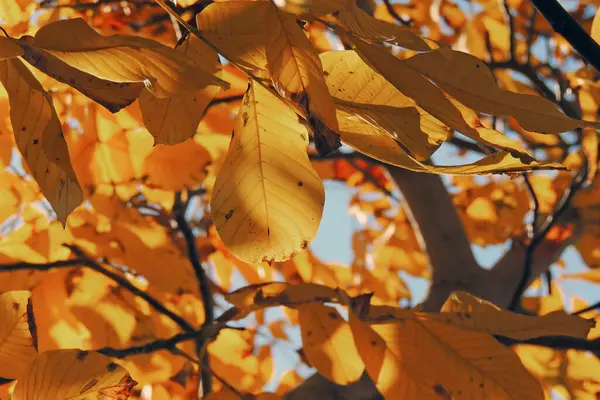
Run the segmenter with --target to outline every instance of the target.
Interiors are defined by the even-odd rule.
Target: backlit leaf
[[[515,93],[499,88],[495,82],[492,74],[482,61],[466,53],[455,51],[447,48],[417,55],[405,61],[405,65],[429,78],[449,94],[467,106],[479,111],[494,115],[513,116],[524,129],[542,133],[557,133],[588,125],[593,123],[570,118],[559,111],[555,104],[540,96]]]
[[[161,98],[154,95],[147,89],[143,90],[140,99],[140,106],[144,120],[144,124],[148,130],[155,138],[155,144],[175,144],[186,140],[194,135],[205,110],[208,105],[220,89],[219,85],[210,85],[205,88],[191,92],[184,92],[176,93],[165,98]],[[186,56],[200,69],[211,74],[218,71],[219,62],[217,53],[202,41],[191,34],[183,44],[178,47],[176,51]]]
[[[323,376],[340,385],[346,385],[356,381],[360,378],[364,370],[364,365],[355,347],[350,327],[335,308],[329,307],[319,303],[310,303],[299,306],[300,327],[304,351],[311,365],[317,369]]]
[[[56,350],[45,352],[38,356],[28,368],[23,377],[18,380],[13,396],[14,400],[36,400],[42,398],[49,400],[80,399],[89,398],[124,400],[130,396],[132,389],[137,383],[133,381],[125,369],[111,361],[111,359],[96,352],[70,349],[68,350]]]
[[[121,35],[103,36],[94,31],[83,19],[62,20],[46,25],[36,33],[34,44],[52,54],[73,67],[106,80],[117,82],[144,82],[157,97],[165,97],[175,93],[198,90],[209,85],[225,85],[225,83],[209,73],[197,68],[195,64],[182,54],[159,43],[142,37]]]
[[[279,11],[272,5],[267,12],[265,31],[266,35],[266,54],[269,70],[277,88],[289,94],[299,94],[304,93],[308,96],[309,108],[314,113],[331,129],[335,131],[338,126],[335,111],[335,107],[324,80],[321,62],[317,53],[296,21],[296,17]]]
[[[28,365],[37,355],[37,351],[29,328],[30,320],[33,316],[29,314],[27,309],[30,297],[30,293],[26,291],[11,291],[0,295],[0,377],[7,378],[19,378],[26,369]]]
[[[0,80],[9,94],[11,120],[16,143],[32,174],[39,185],[44,195],[56,213],[59,220],[64,224],[69,213],[83,201],[83,194],[71,165],[67,145],[63,136],[61,125],[52,103],[52,99],[22,62],[17,59],[0,61]]]
[[[544,336],[569,336],[585,338],[594,326],[596,321],[586,319],[573,315],[569,315],[561,311],[557,311],[541,316],[527,316],[503,310],[489,302],[475,297],[465,292],[453,292],[444,304],[442,311],[439,315],[439,320],[448,323],[461,327],[497,335],[507,336],[516,339],[524,340]]]
[[[99,78],[92,74],[81,71],[67,64],[59,58],[44,50],[36,47],[28,41],[22,40],[18,43],[24,51],[23,58],[31,65],[55,79],[71,86],[75,88],[88,97],[112,112],[116,112],[129,105],[137,99],[144,86],[140,83],[119,83],[113,82]]]
[[[23,50],[13,39],[2,36],[0,36],[0,61],[6,59],[17,57],[23,55]]]
[[[321,216],[324,199],[323,184],[311,166],[306,153],[308,138],[305,127],[299,123],[296,114],[279,100],[259,85],[251,84],[238,114],[236,125],[225,163],[221,169],[214,186],[211,202],[211,213],[222,241],[234,255],[245,262],[256,263],[263,261],[283,261],[304,250],[316,234]]]
[[[538,381],[525,370],[515,353],[498,342],[490,335],[463,329],[433,321],[416,319],[408,317],[395,323],[369,325],[359,320],[354,314],[350,312],[350,322],[356,346],[368,373],[382,395],[387,399],[428,399],[451,398],[466,396],[477,398],[540,400],[544,398],[542,389]],[[432,366],[430,360],[435,360],[441,368]]]
[[[429,44],[426,40],[417,35],[413,29],[382,21],[374,18],[358,7],[354,6],[341,11],[339,15],[340,21],[345,28],[354,34],[368,40],[378,42],[383,41],[392,43],[398,46],[420,51],[426,51],[430,49],[433,44]]]

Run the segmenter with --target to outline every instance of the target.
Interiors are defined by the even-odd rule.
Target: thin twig
[[[159,301],[151,295],[135,286],[126,278],[105,268],[100,264],[85,254],[85,252],[76,246],[66,244],[65,247],[69,248],[74,255],[77,256],[81,265],[89,268],[113,280],[123,288],[135,295],[141,298],[157,311],[174,321],[179,327],[186,331],[190,332],[195,329],[182,317],[176,314],[167,308]]]
[[[532,210],[533,214],[531,223],[529,224],[528,233],[528,237],[531,241],[535,235],[539,219],[540,209],[540,205],[539,200],[531,183],[528,173],[524,173],[523,176],[525,184],[529,193],[530,203],[530,209]]]
[[[515,310],[519,307],[522,296],[528,286],[533,273],[533,261],[536,250],[543,242],[549,232],[563,214],[567,211],[574,196],[584,183],[587,175],[587,160],[585,160],[578,174],[574,177],[571,185],[563,194],[557,205],[555,206],[555,210],[545,221],[533,237],[527,247],[525,254],[525,259],[522,276],[513,295],[509,308],[509,310]]]
[[[535,20],[537,16],[537,9],[533,8],[528,27],[526,39],[526,56],[525,63],[530,65],[531,59],[533,39],[535,31]]]
[[[504,0],[503,3],[504,9],[506,14],[509,27],[509,48],[510,54],[509,58],[512,60],[516,60],[516,42],[515,33],[514,20],[509,7],[508,0]]]
[[[203,304],[205,319],[202,327],[208,326],[214,322],[214,301],[209,278],[200,260],[194,234],[187,221],[185,215],[187,208],[182,201],[180,192],[176,192],[173,209],[173,213],[179,229],[183,236],[186,246],[188,258],[194,270],[199,287],[199,291]],[[201,374],[201,380],[204,395],[210,394],[212,386],[208,354],[204,354],[200,361],[207,367],[202,369]],[[197,351],[200,352],[204,347],[205,342],[200,337],[197,342]]]
[[[596,303],[572,313],[574,315],[579,315],[587,312],[593,310],[600,308],[600,302],[596,302]]]
[[[408,20],[406,20],[399,15],[394,8],[390,1],[391,0],[383,0],[383,2],[388,12],[396,21],[402,25],[411,27],[410,26],[412,25],[412,21]]]

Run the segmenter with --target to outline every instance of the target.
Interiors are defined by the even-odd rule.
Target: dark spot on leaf
[[[19,309],[19,303],[15,302],[13,302],[13,309],[16,311],[20,310]]]
[[[89,390],[98,383],[98,380],[94,378],[87,382],[82,388],[79,394],[82,394],[88,391]]]
[[[36,145],[40,142],[39,141],[38,139],[34,139],[33,144]]]
[[[302,181],[298,181],[297,185],[300,187],[304,186],[303,185],[303,182]]]
[[[79,351],[77,355],[77,359],[80,361],[83,361],[87,357],[88,353],[87,351]]]
[[[116,370],[117,366],[117,364],[113,362],[112,362],[107,365],[106,369],[108,372],[112,372]]]
[[[451,400],[451,394],[440,384],[435,384],[433,387],[433,389],[436,395],[443,399]]]
[[[26,131],[26,127],[24,125],[21,129],[21,131]]]
[[[373,346],[376,346],[377,345],[377,341],[376,340],[372,340],[370,344]]]
[[[243,112],[242,116],[243,118],[243,125],[245,128],[249,119],[249,117],[248,113],[244,112]]]
[[[471,313],[469,312],[467,312],[464,314],[465,318],[470,319],[471,317]]]
[[[312,331],[307,331],[306,335],[308,336],[306,337],[310,337],[312,335]]]
[[[29,298],[27,306],[27,316],[28,328],[32,338],[33,346],[37,351],[38,349],[38,340],[37,327],[34,315],[33,308],[32,300],[33,299]]]
[[[304,240],[301,245],[302,250],[303,249],[306,249],[308,246],[308,241],[306,240]]]
[[[235,211],[236,210],[232,209],[225,215],[225,219],[228,220],[231,218]]]
[[[329,317],[333,319],[337,319],[338,318],[338,314],[336,312],[332,311],[333,312],[329,312],[328,315]]]
[[[270,235],[270,228],[267,229],[267,234]]]

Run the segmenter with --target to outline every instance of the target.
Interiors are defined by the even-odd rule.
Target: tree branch
[[[578,53],[597,70],[600,71],[600,46],[556,0],[531,0],[535,6],[551,25],[554,31],[558,33],[565,38]]]
[[[472,253],[469,241],[451,198],[440,176],[414,172],[396,167],[388,167],[389,172],[402,193],[409,209],[409,213],[413,220],[415,229],[419,231],[426,245],[432,273],[431,286],[423,306],[426,311],[435,311],[439,309],[452,290],[470,288],[475,280],[483,271],[479,266]]]
[[[175,195],[175,202],[173,208],[173,213],[179,229],[183,236],[186,246],[188,258],[194,270],[199,286],[199,292],[202,300],[205,318],[202,326],[206,327],[210,325],[214,322],[214,301],[210,281],[202,264],[195,241],[195,237],[186,219],[185,215],[187,208],[182,201],[180,191]],[[212,381],[210,371],[208,352],[204,352],[201,361],[205,368],[201,368],[201,380],[204,395],[210,394],[212,387]],[[205,346],[205,342],[202,338],[198,338],[196,345],[199,356]]]

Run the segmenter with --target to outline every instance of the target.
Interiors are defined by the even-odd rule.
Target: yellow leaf
[[[356,35],[367,40],[377,42],[383,41],[391,43],[401,47],[419,51],[425,51],[430,50],[432,46],[438,47],[434,44],[417,35],[413,29],[386,22],[375,18],[369,15],[364,11],[355,5],[354,7],[349,7],[341,11],[338,17],[344,28]]]
[[[316,234],[321,217],[324,201],[324,190],[321,180],[312,168],[306,152],[308,137],[305,127],[299,123],[297,115],[277,98],[257,84],[252,83],[240,108],[226,160],[217,177],[211,199],[211,213],[220,237],[229,250],[239,259],[249,263],[258,263],[262,261],[283,261],[304,250]]]
[[[61,124],[54,108],[50,97],[23,63],[17,59],[0,61],[0,81],[8,92],[10,104],[10,114],[16,143],[35,180],[39,185],[44,195],[56,213],[59,220],[64,224],[69,213],[83,201],[83,193],[72,168],[66,143],[62,133]]]
[[[326,83],[330,92],[338,104],[338,119],[341,131],[354,132],[367,128],[363,120],[382,119],[390,121],[382,127],[398,135],[398,140],[410,148],[417,158],[426,160],[450,135],[450,129],[434,117],[416,105],[414,101],[403,94],[383,77],[367,65],[355,51],[346,51],[330,51],[320,55],[326,76]],[[412,111],[406,111],[411,108],[416,108],[420,116],[420,130],[413,126],[409,130],[402,124],[410,124],[411,120],[403,118],[405,114],[412,117]],[[354,106],[350,111],[340,105],[340,100],[349,103]],[[365,110],[360,104],[389,107],[372,107]],[[357,116],[350,119],[348,113],[353,113]],[[396,110],[400,115],[395,115]]]
[[[326,378],[340,385],[347,385],[360,379],[365,367],[355,347],[350,327],[335,308],[329,307],[317,302],[302,305],[298,308],[303,347],[309,362],[314,367]]]
[[[211,3],[201,12],[196,17],[197,26],[202,36],[215,45],[224,56],[231,61],[248,69],[256,71],[267,71],[267,61],[265,49],[265,34],[264,29],[266,21],[266,13],[270,6],[266,1],[229,1],[223,2]]]
[[[476,113],[456,100],[449,97],[418,70],[414,68],[406,61],[400,60],[387,51],[381,46],[374,44],[370,44],[358,39],[352,40],[360,56],[374,69],[384,77],[405,95],[409,97],[419,106],[436,118],[451,128],[459,131],[476,141],[498,149],[506,150],[516,157],[527,163],[534,161],[533,157],[521,146],[495,130],[483,127]]]
[[[268,63],[268,68],[276,87],[286,93],[293,94],[306,93],[308,97],[309,109],[315,114],[332,130],[337,131],[338,126],[334,104],[324,79],[321,61],[316,51],[297,22],[295,16],[280,12],[271,2],[266,2],[269,7],[265,23],[266,43],[266,55]]]
[[[148,89],[143,90],[139,99],[141,111],[144,119],[144,124],[148,130],[155,138],[155,144],[174,144],[182,142],[194,135],[205,110],[220,89],[219,85],[210,85],[205,88],[191,92],[176,93],[166,98],[155,97]],[[176,51],[186,56],[200,69],[213,73],[218,71],[219,62],[217,53],[211,48],[195,36],[190,35],[183,44],[178,47]]]
[[[490,335],[463,329],[429,320],[423,320],[407,317],[395,323],[369,325],[359,320],[351,311],[350,322],[356,346],[368,373],[382,395],[387,399],[423,400],[428,399],[470,397],[480,399],[540,400],[544,398],[542,389],[538,381],[527,372],[514,352],[498,342]]]
[[[90,352],[73,349],[48,351],[38,356],[25,373],[17,382],[13,396],[14,400],[36,400],[42,398],[46,400],[54,400],[96,398],[110,398],[116,400],[126,400],[131,394],[132,388],[137,384],[123,368],[112,362],[110,358],[96,352]]]
[[[0,36],[0,61],[5,59],[14,58],[23,55],[23,49],[16,43],[14,39],[5,37],[6,36]]]
[[[593,19],[590,34],[593,39],[597,42],[600,43],[600,10],[597,10]]]
[[[26,291],[11,291],[0,295],[0,377],[16,379],[20,377],[26,369],[29,363],[34,360],[37,355],[36,347],[30,331],[30,324],[34,324],[32,318],[28,311],[28,306],[30,297],[30,293]]]
[[[339,295],[335,289],[323,285],[308,283],[296,284],[292,284],[281,282],[271,282],[246,286],[235,291],[225,295],[225,300],[234,305],[241,310],[256,310],[264,307],[282,305],[287,305],[291,306],[313,301],[331,302],[339,300]]]
[[[430,314],[428,317],[461,327],[488,333],[495,335],[500,335],[516,339],[523,340],[544,336],[568,336],[585,338],[590,330],[595,326],[595,321],[568,314],[562,311],[557,311],[541,316],[527,316],[500,309],[491,303],[473,296],[466,292],[458,291],[452,293],[444,304],[438,318],[438,314]]]
[[[68,20],[61,20],[44,26],[36,33],[34,45],[49,52],[73,67],[103,79],[115,82],[143,82],[157,97],[167,97],[172,94],[200,89],[210,85],[227,85],[210,73],[198,68],[193,62],[184,55],[155,41],[141,37],[121,35],[103,36],[94,31],[82,18]]]
[[[153,148],[151,153],[145,158],[143,168],[143,176],[146,176],[145,184],[150,187],[156,187],[168,190],[182,190],[186,188],[192,188],[202,181],[206,175],[206,169],[211,161],[208,151],[202,146],[198,144],[192,139],[173,145],[158,145]]]
[[[96,77],[95,75],[84,72],[72,67],[57,57],[48,52],[29,44],[27,40],[21,40],[19,43],[24,52],[22,57],[31,65],[53,78],[78,90],[83,94],[112,112],[116,112],[129,105],[137,99],[144,86],[140,83],[119,83],[113,82]]]
[[[442,89],[462,103],[478,111],[494,115],[513,116],[524,129],[542,133],[557,133],[584,126],[594,125],[596,123],[573,119],[560,112],[555,104],[540,96],[516,93],[505,90],[498,87],[491,72],[482,61],[466,53],[455,51],[449,48],[444,48],[432,52],[420,54],[404,61],[405,66],[425,76],[433,81]]]

